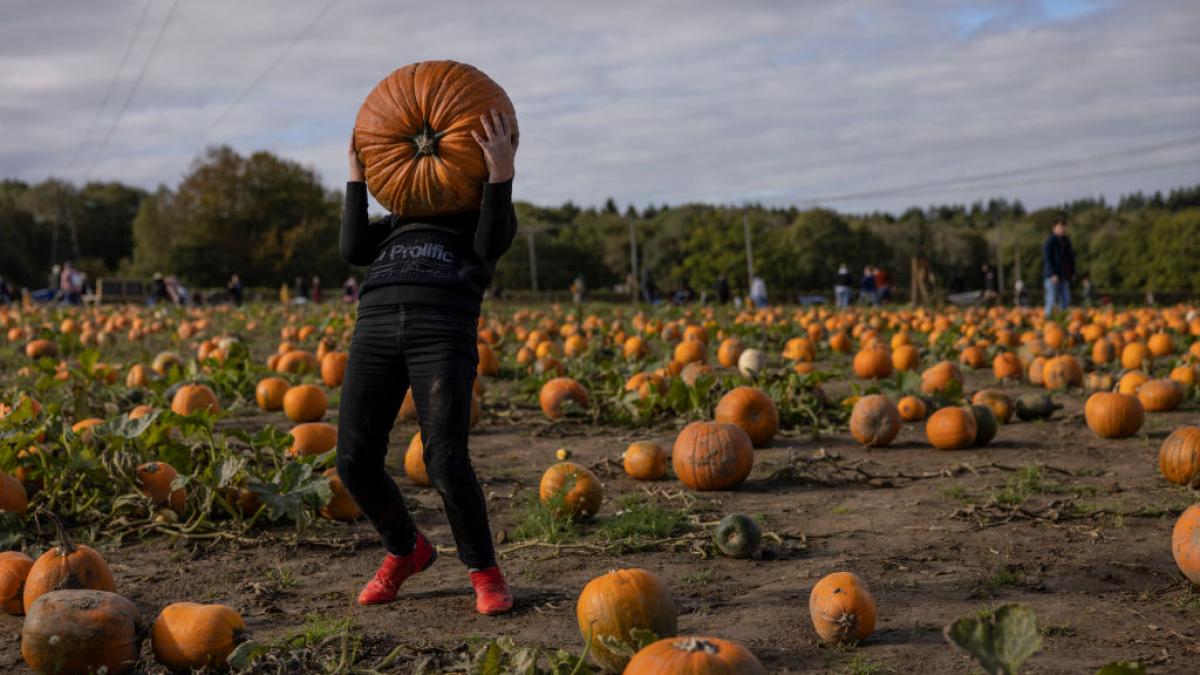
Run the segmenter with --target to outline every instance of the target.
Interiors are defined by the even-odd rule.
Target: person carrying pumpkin
[[[382,538],[387,554],[376,574],[357,597],[361,605],[392,602],[405,579],[428,568],[438,556],[435,548],[414,524],[398,487],[385,470],[389,433],[409,386],[419,415],[427,474],[441,497],[461,561],[468,566],[478,612],[492,616],[510,611],[514,601],[496,561],[485,498],[468,456],[468,430],[478,357],[476,342],[482,296],[493,275],[497,261],[512,243],[518,228],[511,193],[518,134],[515,118],[492,110],[478,119],[483,130],[470,132],[483,155],[487,176],[478,208],[468,212],[416,217],[394,212],[376,224],[368,223],[365,169],[352,139],[349,151],[350,174],[340,232],[340,251],[346,262],[371,266],[360,288],[360,303],[340,399],[337,468],[340,479]]]

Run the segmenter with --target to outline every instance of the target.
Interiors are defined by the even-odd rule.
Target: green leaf
[[[502,675],[502,653],[499,645],[495,642],[490,642],[487,647],[482,662],[478,671],[479,675]]]
[[[235,671],[240,671],[249,669],[255,659],[268,653],[271,649],[266,645],[252,640],[241,643],[227,658],[227,662],[231,669]]]
[[[996,610],[992,617],[984,618],[973,616],[959,619],[945,629],[944,634],[950,643],[972,656],[989,675],[1015,675],[1023,663],[1041,648],[1041,641],[1036,624],[1036,615],[1031,609],[1017,605],[1006,605]]]
[[[314,475],[312,464],[297,462],[289,462],[276,472],[268,484],[253,479],[249,484],[249,488],[258,495],[267,509],[267,517],[274,522],[286,518],[296,522],[302,522],[306,510],[318,508],[328,503],[332,497],[332,492],[327,479],[319,475]]]

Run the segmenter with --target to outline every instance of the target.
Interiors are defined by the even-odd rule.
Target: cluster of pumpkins
[[[73,543],[57,519],[49,513],[59,532],[59,543],[34,560],[23,553],[12,551],[0,553],[0,607],[11,616],[25,616],[21,632],[21,655],[33,671],[55,675],[69,675],[105,672],[115,675],[131,671],[139,658],[144,634],[140,613],[134,604],[118,593],[114,578],[104,558],[89,546]],[[181,602],[164,607],[150,626],[149,635],[155,658],[169,669],[186,672],[193,668],[222,667],[245,633],[244,621],[236,611],[224,605]]]

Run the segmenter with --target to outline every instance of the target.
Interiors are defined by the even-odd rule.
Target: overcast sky
[[[206,145],[226,142],[242,152],[267,149],[314,167],[331,188],[345,180],[345,149],[356,111],[369,90],[390,70],[416,60],[450,58],[475,64],[508,90],[522,122],[516,197],[539,203],[598,204],[611,195],[621,204],[708,202],[820,203],[855,211],[1006,196],[1036,207],[1072,198],[1200,183],[1200,3],[1195,0],[762,1],[666,0],[439,2],[383,0],[148,0],[0,0],[0,177],[122,180],[147,187],[175,184]]]

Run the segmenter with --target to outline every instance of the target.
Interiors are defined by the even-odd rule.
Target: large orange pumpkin
[[[405,66],[389,74],[370,92],[357,114],[354,131],[354,145],[365,168],[367,184],[375,198],[391,212],[410,217],[478,210],[487,173],[482,152],[471,132],[483,133],[480,117],[493,109],[512,118],[514,145],[518,137],[513,106],[503,89],[475,67],[452,61],[426,61]]]
[[[926,424],[926,435],[931,444],[936,448],[942,450],[952,450],[966,448],[975,442],[977,430],[976,420],[969,410],[958,407],[947,407],[939,410],[930,416]]]
[[[116,585],[109,567],[101,555],[89,546],[72,543],[58,518],[47,512],[58,533],[59,545],[44,552],[35,562],[28,574],[23,595],[24,605],[27,611],[39,597],[53,591],[68,589],[87,589],[116,592]]]
[[[171,410],[175,413],[181,415],[190,415],[196,412],[203,411],[214,413],[220,412],[220,407],[216,395],[211,388],[203,384],[186,384],[179,388],[172,399]]]
[[[1200,486],[1200,427],[1182,427],[1173,431],[1164,441],[1159,450],[1159,468],[1165,479],[1172,483],[1183,485]]]
[[[1172,544],[1172,554],[1178,568],[1193,584],[1200,585],[1200,504],[1193,504],[1180,515],[1173,529]]]
[[[108,675],[118,675],[131,671],[139,657],[139,614],[132,602],[113,592],[85,589],[70,589],[47,593],[27,605],[27,615],[21,630],[21,655],[34,672],[67,675],[104,672]]]
[[[835,572],[821,579],[812,589],[809,602],[810,616],[815,630],[822,641],[838,643],[861,641],[873,633],[877,610],[874,598],[861,579],[851,572]]]
[[[151,635],[151,643],[156,659],[176,672],[207,667],[218,671],[226,665],[226,660],[241,640],[246,627],[240,614],[228,606],[217,604],[206,605],[189,602],[180,602],[166,606],[153,623]]]
[[[679,480],[689,488],[700,491],[729,489],[741,483],[749,474],[753,465],[753,444],[748,435],[737,425],[727,423],[695,421],[684,428],[677,437],[672,450],[672,466]]]
[[[1185,393],[1182,386],[1174,380],[1168,379],[1158,379],[1148,381],[1137,390],[1137,397],[1146,412],[1167,412],[1175,410],[1182,403]]]
[[[715,422],[735,424],[747,433],[755,447],[763,446],[775,436],[779,429],[780,420],[778,410],[772,399],[759,389],[746,386],[739,386],[725,394],[719,401],[714,413]]]
[[[738,643],[711,637],[678,637],[658,640],[638,651],[623,671],[623,675],[676,675],[687,674],[722,675],[763,675],[767,672],[755,655]]]
[[[616,570],[595,578],[586,584],[578,599],[576,610],[578,625],[582,636],[591,642],[589,652],[592,658],[597,664],[614,672],[621,672],[629,661],[629,657],[607,648],[606,643],[612,641],[629,645],[635,642],[629,631],[635,629],[648,630],[660,637],[673,637],[677,631],[677,616],[674,601],[666,585],[653,573],[639,568]]]
[[[1131,436],[1140,429],[1144,420],[1143,406],[1134,395],[1109,392],[1098,392],[1091,395],[1085,403],[1085,419],[1088,427],[1099,436],[1106,438],[1123,438]]]
[[[866,446],[881,447],[888,445],[898,434],[902,426],[901,415],[896,405],[884,395],[874,394],[860,398],[854,405],[849,424],[851,433],[858,442]]]
[[[301,384],[289,388],[284,395],[283,402],[284,411],[289,420],[299,423],[318,421],[323,417],[328,407],[328,400],[323,390],[315,385],[309,384]]]

